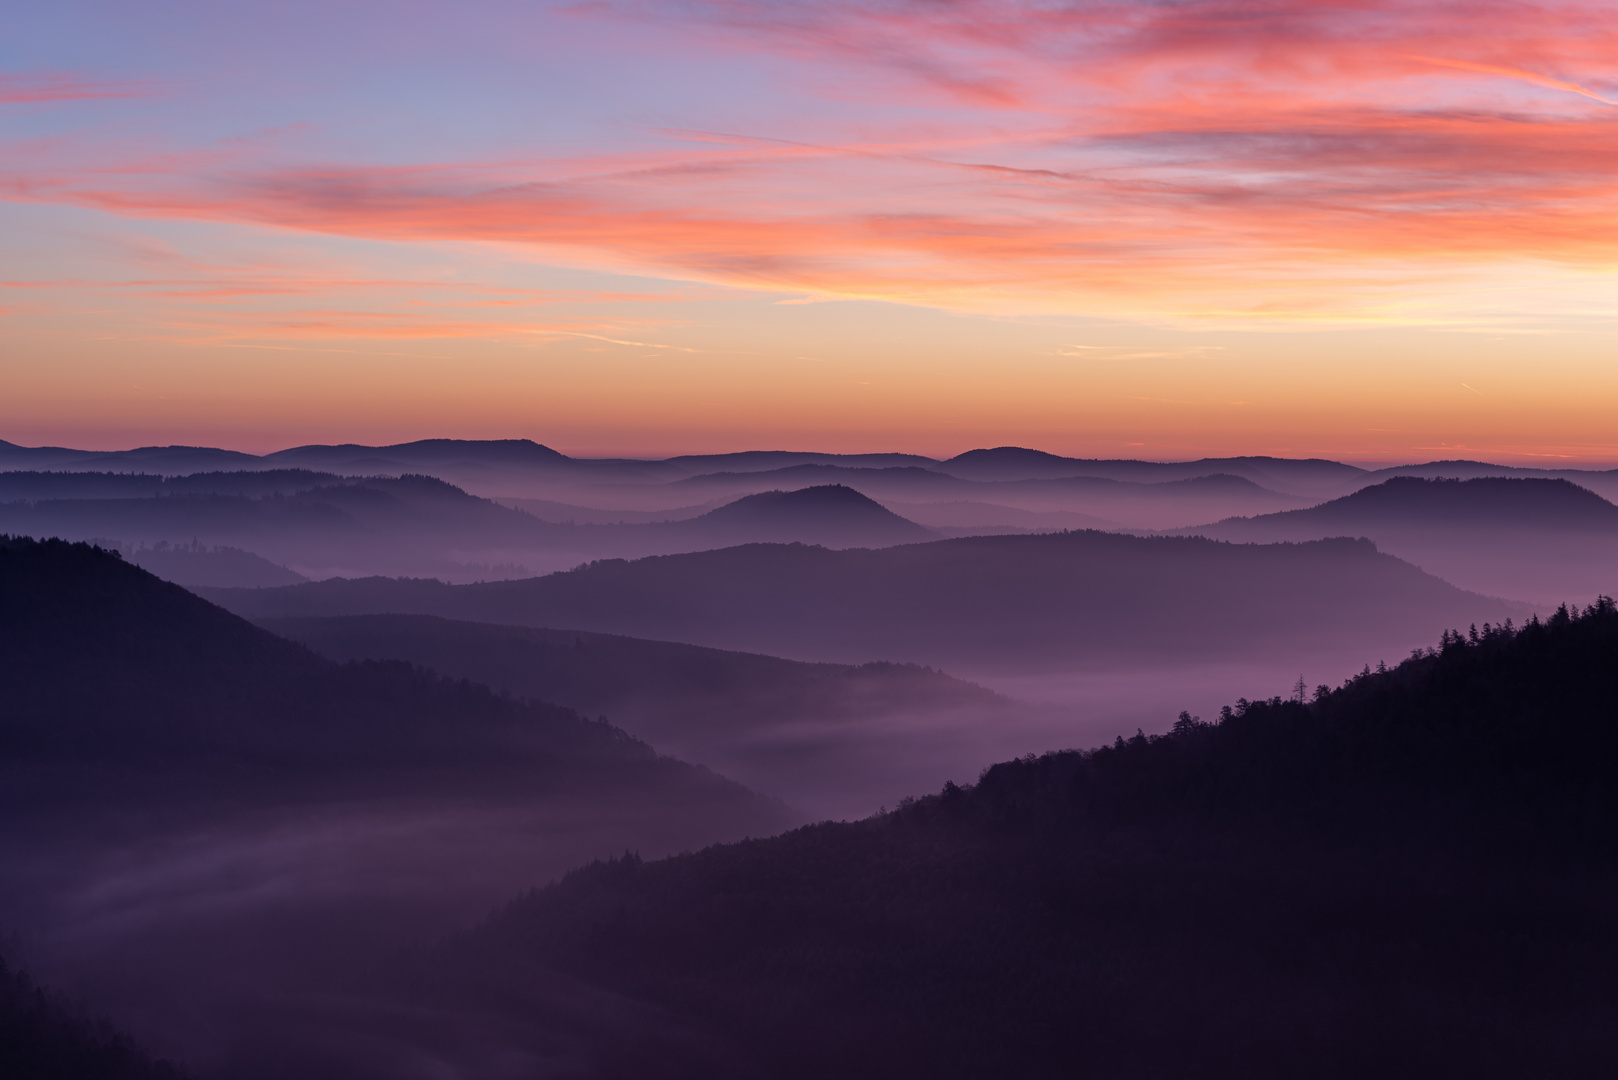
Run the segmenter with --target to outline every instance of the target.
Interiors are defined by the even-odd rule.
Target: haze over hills
[[[1002,526],[1009,532],[1050,526],[1027,519],[1030,514],[1064,515],[1060,525],[1160,531],[1216,520],[1285,510],[1336,497],[1394,475],[1538,476],[1566,478],[1611,497],[1618,497],[1618,470],[1537,471],[1472,462],[1442,462],[1372,470],[1345,463],[1265,457],[1213,458],[1182,462],[1079,459],[1014,446],[972,450],[944,461],[911,454],[836,454],[790,451],[750,451],[649,460],[572,458],[533,441],[430,439],[388,446],[306,445],[259,456],[208,448],[152,447],[106,453],[0,444],[0,469],[175,475],[211,471],[324,472],[339,477],[430,475],[476,495],[531,511],[544,520],[582,525],[683,519],[744,495],[825,485],[845,485],[887,505],[968,502],[1005,508],[997,512],[976,511],[969,523],[950,510],[930,515],[930,525],[976,531]],[[443,561],[439,571],[469,581],[453,564],[480,564],[485,570],[523,560],[492,555]],[[580,539],[571,553],[578,558],[653,553],[643,546],[611,551]],[[169,536],[170,542],[189,541],[191,536]]]
[[[1053,732],[1063,718],[1031,711],[983,688],[916,665],[881,663],[850,665],[796,662],[769,656],[587,632],[472,623],[415,615],[366,615],[344,617],[263,619],[259,624],[335,660],[401,659],[515,694],[557,702],[593,716],[600,715],[665,752],[706,765],[815,816],[863,817],[902,791],[931,789],[950,777],[969,777],[993,755],[1070,742],[1077,732]]]
[[[250,617],[387,613],[432,614],[475,621],[574,628],[816,660],[852,662],[881,659],[939,665],[956,672],[1069,670],[1123,664],[1181,663],[1265,654],[1291,656],[1337,650],[1395,657],[1444,628],[1525,614],[1500,602],[1463,592],[1360,541],[1342,540],[1292,545],[1235,545],[1196,538],[1150,538],[1083,531],[1065,534],[965,538],[871,550],[836,551],[799,545],[759,545],[625,562],[610,560],[535,579],[456,586],[396,579],[336,580],[276,589],[206,591],[220,603]]]
[[[832,486],[761,494],[683,520],[625,524],[550,523],[427,476],[341,478],[300,469],[168,477],[95,473],[0,473],[0,527],[21,534],[103,540],[187,584],[259,586],[337,574],[408,573],[463,580],[517,576],[591,559],[687,551],[759,541],[807,541],[840,547],[884,545],[934,537],[935,533],[894,514],[851,489]],[[226,547],[241,554],[204,556],[203,548]]]
[[[7,539],[0,546],[0,798],[8,826],[0,840],[0,924],[38,976],[109,1011],[148,1046],[223,1076],[252,1064],[259,1043],[273,1042],[282,1056],[322,1023],[334,977],[357,971],[406,942],[451,930],[505,894],[589,858],[627,849],[671,851],[778,829],[796,820],[785,808],[711,772],[663,756],[621,731],[561,706],[515,699],[398,662],[335,664],[87,544]]]
[[[857,823],[831,823],[654,862],[628,856],[595,864],[507,905],[474,932],[419,954],[370,984],[380,999],[523,1020],[497,1034],[507,1056],[590,1062],[583,1071],[603,1077],[805,1080],[821,1077],[1329,1077],[1605,1077],[1618,1053],[1618,801],[1618,612],[1609,601],[1523,628],[1454,636],[1393,669],[1287,700],[1241,701],[1213,723],[1184,715],[1169,735],[995,764],[978,779]]]
[[[1618,506],[1564,479],[1487,477],[1464,480],[1397,476],[1338,499],[1307,509],[1222,521],[1182,532],[1244,542],[1297,541],[1342,534],[1371,537],[1380,547],[1467,589],[1547,604],[1567,600],[1587,602],[1598,594],[1618,591]]]

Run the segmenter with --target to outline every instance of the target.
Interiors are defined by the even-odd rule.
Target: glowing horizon
[[[1468,456],[1503,461],[1618,461],[1618,149],[1618,31],[1603,4],[1206,1],[1147,3],[696,1],[449,6],[294,3],[250,12],[177,1],[130,10],[93,2],[18,11],[0,53],[0,439],[92,447],[185,441],[263,450],[309,442],[396,442],[425,437],[529,437],[567,452],[657,454],[781,445],[946,454],[1006,442],[1082,456],[1169,458],[1265,453],[1372,462]]]

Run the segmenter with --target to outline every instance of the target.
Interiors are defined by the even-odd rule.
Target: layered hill
[[[1398,476],[1311,508],[1245,518],[1229,519],[1183,532],[1245,542],[1299,541],[1334,535],[1366,536],[1383,548],[1465,588],[1546,603],[1564,599],[1587,601],[1599,593],[1618,591],[1618,506],[1563,478],[1483,477],[1462,480]]]
[[[236,779],[261,785],[263,798],[289,796],[302,784],[344,786],[355,776],[395,777],[410,791],[437,784],[452,788],[479,773],[478,784],[504,782],[518,791],[601,782],[613,784],[686,779],[724,799],[747,800],[747,795],[655,753],[620,731],[561,706],[497,695],[484,687],[442,678],[407,663],[336,664],[90,545],[8,538],[0,544],[0,697],[7,705],[0,727],[0,761],[9,768],[31,763],[67,769],[81,764],[111,774],[177,769],[209,788],[213,763],[224,762]],[[14,788],[7,800],[27,798]]]
[[[109,542],[131,553],[161,548],[169,554],[148,556],[155,569],[182,584],[260,586],[308,577],[378,573],[428,574],[457,581],[521,575],[603,557],[633,557],[766,541],[805,541],[839,547],[884,545],[933,538],[936,533],[898,516],[850,488],[832,486],[762,493],[684,520],[610,524],[552,523],[428,476],[342,477],[300,469],[165,476],[146,474],[40,472],[0,474],[0,530]],[[200,548],[240,550],[244,556],[203,558]],[[252,555],[291,573],[278,581]],[[173,554],[180,547],[193,557]]]
[[[1300,700],[1242,701],[1213,723],[1184,715],[1172,734],[994,765],[978,780],[859,823],[816,825],[779,837],[652,862],[626,858],[595,864],[509,905],[477,932],[420,958],[414,983],[427,1000],[528,1020],[506,1052],[548,1053],[538,1032],[568,1030],[583,1074],[607,1077],[1122,1077],[1605,1076],[1618,1053],[1618,890],[1618,612],[1610,602],[1523,628],[1444,637],[1441,649]],[[596,994],[599,1008],[560,1013],[558,985],[576,1002]]]
[[[40,977],[95,1002],[145,1044],[211,1075],[252,1075],[267,1045],[284,1053],[332,1018],[323,1012],[337,981],[418,939],[451,932],[501,896],[584,860],[627,849],[671,852],[774,831],[799,819],[784,807],[699,767],[665,757],[619,729],[559,705],[511,696],[398,661],[336,664],[88,544],[0,540],[0,806],[8,826],[0,835],[0,932],[27,931],[28,964]],[[293,1064],[277,1075],[321,1076]]]
[[[902,517],[852,488],[836,484],[806,487],[789,491],[773,490],[747,496],[692,519],[659,526],[662,532],[716,547],[755,542],[799,542],[830,547],[878,547],[936,538],[932,531]]]
[[[1225,473],[1158,469],[1159,478],[1145,481],[1093,475],[1027,476],[1009,469],[1005,478],[978,479],[976,469],[961,477],[937,468],[912,466],[864,467],[805,462],[776,469],[705,473],[665,485],[685,499],[755,493],[770,489],[834,484],[849,487],[883,501],[924,502],[970,501],[1003,508],[1006,525],[1021,514],[1054,511],[1081,513],[1138,528],[1167,528],[1209,513],[1253,513],[1297,505],[1300,499],[1266,488],[1246,477]]]
[[[802,663],[763,655],[604,634],[463,622],[419,615],[366,615],[345,617],[266,619],[259,624],[336,660],[401,659],[522,696],[557,702],[608,720],[667,753],[708,766],[817,817],[861,817],[913,786],[933,787],[950,776],[971,776],[986,757],[981,742],[998,733],[996,745],[1049,746],[1039,734],[1016,726],[1029,710],[974,684],[917,665],[880,663],[854,665]]]
[[[1289,545],[1237,545],[1196,538],[1148,538],[1093,532],[1060,534],[966,538],[870,550],[837,551],[800,545],[757,545],[628,561],[607,560],[541,578],[457,586],[422,580],[336,580],[276,589],[208,591],[219,603],[252,617],[405,613],[532,626],[561,626],[813,660],[856,662],[878,659],[939,665],[952,670],[1057,670],[1123,663],[1155,664],[1341,648],[1367,657],[1397,655],[1449,626],[1502,620],[1514,611],[1496,601],[1463,592],[1360,541],[1341,540]]]

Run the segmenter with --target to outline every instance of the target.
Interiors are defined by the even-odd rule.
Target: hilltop
[[[1464,588],[1550,605],[1570,598],[1584,603],[1599,593],[1618,591],[1618,506],[1567,479],[1540,477],[1482,477],[1462,480],[1398,476],[1311,508],[1244,518],[1234,518],[1180,532],[1243,542],[1299,541],[1343,534],[1370,538],[1382,548]]]

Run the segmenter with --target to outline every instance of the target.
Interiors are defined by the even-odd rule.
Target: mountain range
[[[1396,656],[1447,627],[1524,615],[1526,611],[1455,588],[1358,540],[1273,545],[1239,545],[1200,539],[1079,532],[953,539],[870,550],[763,544],[635,560],[601,560],[570,571],[530,579],[451,586],[435,581],[392,579],[333,580],[273,589],[204,590],[216,602],[250,617],[401,613],[541,627],[563,627],[841,663],[878,659],[936,665],[957,672],[1066,670],[1123,663],[1147,664],[1344,650]]]
[[[1339,535],[1368,537],[1384,549],[1466,589],[1549,604],[1565,600],[1588,602],[1597,593],[1618,591],[1618,506],[1563,478],[1482,477],[1462,480],[1399,476],[1307,509],[1222,521],[1180,532],[1242,542],[1300,541]]]

